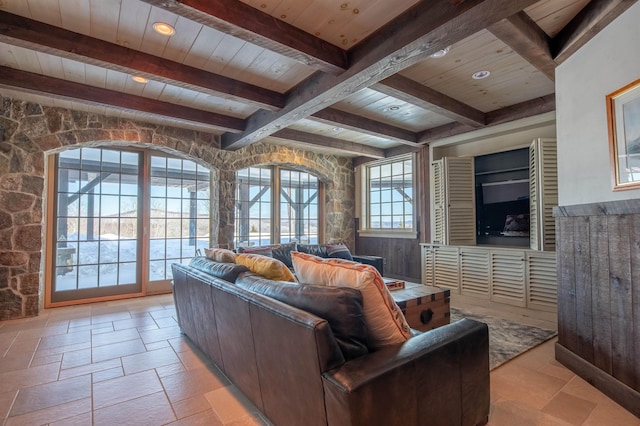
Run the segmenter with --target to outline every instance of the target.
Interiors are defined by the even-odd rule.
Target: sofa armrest
[[[349,361],[337,368],[323,374],[323,379],[329,424],[369,425],[374,424],[438,424],[471,426],[487,422],[490,402],[489,383],[488,329],[486,324],[468,319],[463,320],[420,334],[399,345],[394,345]]]

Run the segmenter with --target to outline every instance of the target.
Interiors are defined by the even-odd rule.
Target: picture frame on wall
[[[640,78],[610,94],[606,97],[612,172],[613,190],[640,189]]]

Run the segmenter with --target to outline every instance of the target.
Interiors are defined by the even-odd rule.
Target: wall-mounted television
[[[526,199],[529,200],[529,179],[519,179],[516,180],[481,183],[483,198],[483,204],[490,204],[515,201]]]

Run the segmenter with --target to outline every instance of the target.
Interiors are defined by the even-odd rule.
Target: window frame
[[[417,203],[417,157],[415,153],[407,154],[386,159],[371,162],[361,166],[360,177],[360,186],[361,198],[360,217],[358,234],[362,237],[397,238],[414,239],[418,238]],[[370,224],[371,220],[370,212],[371,210],[371,192],[370,185],[371,181],[370,177],[372,168],[406,161],[411,160],[411,169],[413,196],[412,199],[411,228],[371,228]]]
[[[253,165],[241,168],[235,171],[236,177],[235,183],[234,216],[234,225],[233,244],[236,249],[241,241],[237,233],[239,216],[237,208],[239,201],[237,197],[238,193],[238,185],[237,175],[241,170],[254,169],[260,169],[269,170],[271,176],[270,180],[271,184],[270,189],[270,219],[271,223],[270,232],[270,245],[278,244],[282,244],[281,225],[281,193],[282,189],[281,180],[281,171],[287,171],[301,173],[305,173],[315,178],[318,184],[317,195],[317,220],[318,226],[317,239],[318,243],[324,241],[324,211],[325,207],[323,202],[325,194],[325,184],[313,171],[293,168],[277,164],[273,165]]]

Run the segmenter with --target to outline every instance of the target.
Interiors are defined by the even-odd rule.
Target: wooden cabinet
[[[433,208],[432,213],[430,243],[435,244],[461,246],[475,246],[477,240],[476,225],[476,186],[474,168],[474,157],[445,157],[431,162],[431,200]],[[558,202],[556,139],[535,139],[529,147],[529,222],[530,234],[528,246],[533,250],[550,251],[555,250],[555,220],[553,216],[553,208]]]
[[[556,311],[556,259],[555,252],[545,252],[522,249],[500,249],[485,247],[452,246],[428,244],[422,244],[423,268],[423,284],[447,288],[455,294],[461,294],[510,305],[548,311]]]

